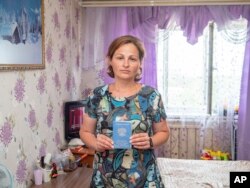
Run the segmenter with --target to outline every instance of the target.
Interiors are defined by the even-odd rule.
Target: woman
[[[92,179],[91,187],[164,187],[157,166],[153,148],[161,145],[166,142],[169,136],[169,129],[167,124],[165,112],[161,97],[157,90],[149,86],[138,83],[141,78],[142,68],[142,63],[145,53],[143,45],[139,39],[133,36],[127,35],[118,38],[113,41],[109,47],[107,55],[108,71],[108,75],[114,79],[114,83],[98,87],[94,89],[92,94],[88,98],[84,116],[84,122],[81,127],[80,134],[81,138],[86,145],[96,151],[94,162],[94,171]],[[114,144],[112,139],[113,133],[113,123],[116,121],[127,121],[131,123],[132,135],[130,138],[131,148],[119,149],[121,148],[114,148]]]

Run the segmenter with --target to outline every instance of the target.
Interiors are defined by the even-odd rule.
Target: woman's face
[[[132,168],[131,167],[133,160],[133,150],[126,150],[126,152],[125,152],[123,157],[121,166],[126,169]]]
[[[141,63],[139,57],[139,52],[137,48],[134,44],[130,43],[128,44],[126,44],[119,47],[115,52],[112,59],[111,58],[110,65],[112,66],[115,77],[115,79],[132,80],[134,80],[140,68]]]

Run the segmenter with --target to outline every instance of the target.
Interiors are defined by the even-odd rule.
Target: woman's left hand
[[[149,133],[138,133],[136,134],[135,134],[130,137],[130,140],[131,144],[135,147],[133,148],[140,149],[149,149],[150,147],[150,138],[148,134]]]

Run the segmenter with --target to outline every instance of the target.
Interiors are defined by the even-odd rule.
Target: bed
[[[164,184],[166,188],[230,188],[230,172],[235,171],[250,171],[250,161],[227,161],[205,160],[191,160],[179,159],[161,158],[157,158],[158,165]]]

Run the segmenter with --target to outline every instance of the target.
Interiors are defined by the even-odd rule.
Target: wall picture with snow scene
[[[43,25],[44,19],[44,0],[0,0],[0,70],[15,70],[40,69],[45,68],[44,57],[44,29]]]

